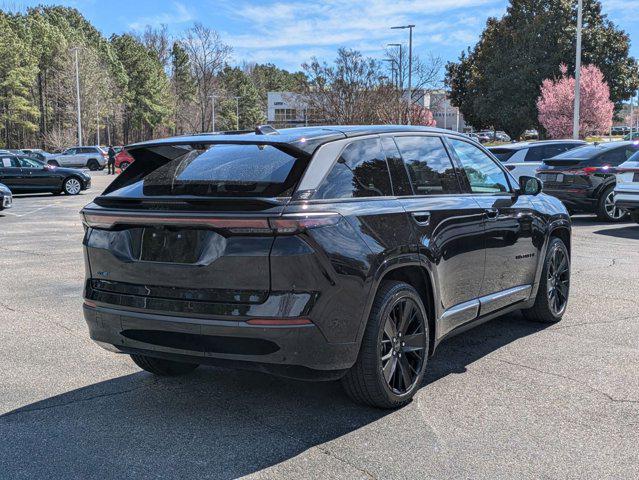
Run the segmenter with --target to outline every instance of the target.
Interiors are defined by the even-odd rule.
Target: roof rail
[[[267,125],[260,125],[255,128],[255,134],[260,135],[279,135],[279,131],[278,131],[273,127],[269,125],[265,124]]]

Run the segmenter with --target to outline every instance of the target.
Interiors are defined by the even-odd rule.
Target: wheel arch
[[[414,287],[419,293],[427,312],[430,332],[429,339],[429,354],[433,353],[435,346],[436,330],[436,283],[430,271],[420,261],[419,257],[415,254],[407,257],[399,257],[385,263],[378,269],[370,292],[369,297],[356,341],[360,344],[369,319],[371,309],[375,298],[382,282],[388,280],[402,281]]]

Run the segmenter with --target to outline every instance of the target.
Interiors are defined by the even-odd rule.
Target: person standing
[[[116,153],[113,147],[110,144],[108,151],[107,174],[111,174],[114,175],[115,173],[115,159]]]

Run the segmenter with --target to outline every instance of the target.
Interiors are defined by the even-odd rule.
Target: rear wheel
[[[534,305],[530,308],[523,311],[524,316],[530,320],[545,323],[555,323],[560,321],[566,309],[569,295],[570,279],[570,260],[566,246],[560,238],[552,237],[547,252]]]
[[[639,224],[639,210],[632,210],[630,214],[632,219],[634,222]]]
[[[90,159],[87,164],[87,167],[92,171],[96,171],[100,169],[100,166],[96,159]]]
[[[420,387],[427,363],[429,339],[428,321],[426,311],[418,292],[410,285],[402,282],[388,281],[381,284],[376,296],[365,332],[357,361],[342,379],[343,386],[347,394],[357,402],[380,408],[398,408],[408,403]]]
[[[130,354],[131,358],[135,364],[144,370],[158,376],[176,376],[186,374],[196,369],[200,365],[190,363],[178,362],[136,354]]]
[[[627,213],[626,211],[615,206],[614,201],[614,186],[609,186],[601,195],[598,202],[598,206],[597,215],[599,219],[610,222],[617,222],[623,220]]]

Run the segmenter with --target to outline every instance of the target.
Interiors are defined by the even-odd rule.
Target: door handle
[[[491,220],[496,220],[499,214],[499,209],[495,208],[489,208],[485,209],[485,211],[486,214],[488,219]]]
[[[412,212],[411,215],[416,223],[421,226],[425,226],[429,224],[431,214],[427,211],[418,211],[416,212]]]

